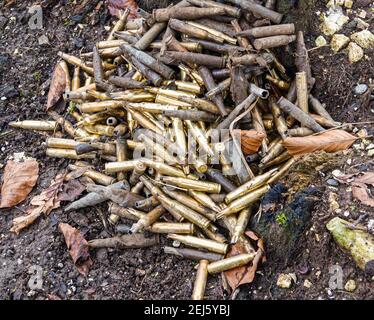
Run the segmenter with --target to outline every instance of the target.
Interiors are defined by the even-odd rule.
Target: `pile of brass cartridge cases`
[[[282,140],[291,136],[307,136],[337,125],[317,99],[310,94],[314,82],[302,31],[296,31],[294,24],[282,24],[282,15],[274,11],[275,0],[266,0],[263,5],[253,1],[241,0],[214,1],[210,0],[184,0],[173,6],[148,13],[141,11],[139,18],[130,21],[126,10],[115,24],[106,40],[95,43],[91,52],[84,52],[78,57],[59,52],[60,64],[69,74],[68,87],[63,96],[67,106],[64,115],[50,110],[48,121],[16,121],[10,126],[28,129],[49,131],[52,136],[46,139],[47,156],[76,160],[67,167],[73,172],[80,169],[86,179],[101,188],[90,188],[88,193],[65,208],[67,212],[108,202],[107,218],[108,224],[117,234],[150,232],[165,235],[171,241],[163,252],[199,262],[192,299],[203,299],[207,276],[251,263],[254,258],[264,253],[244,234],[251,218],[258,210],[262,196],[285,175],[295,161],[282,144]],[[240,138],[232,133],[242,130],[255,130],[264,136],[258,151],[247,154],[242,151]],[[296,47],[295,57],[296,74],[290,74],[276,56],[273,49],[282,46]],[[246,253],[234,256],[227,256],[231,246],[239,243]],[[137,196],[136,201],[119,200],[124,191]]]

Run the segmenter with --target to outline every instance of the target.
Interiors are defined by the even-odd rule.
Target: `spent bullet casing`
[[[176,177],[184,177],[186,176],[183,171],[179,169],[161,162],[155,161],[148,159],[142,158],[142,160],[148,167],[152,168],[161,174],[164,175]]]
[[[213,262],[212,262],[208,265],[207,270],[209,274],[219,273],[225,271],[230,270],[237,267],[246,265],[251,261],[254,259],[255,255],[253,254],[241,254],[239,255],[233,256],[225,259]]]
[[[184,258],[192,260],[199,261],[203,259],[205,259],[209,261],[215,261],[220,260],[224,258],[224,256],[220,254],[193,249],[183,248],[179,248],[169,247],[167,246],[163,248],[165,254],[171,254]]]
[[[148,211],[149,209],[154,207],[158,205],[159,203],[159,202],[156,197],[152,196],[149,197],[143,200],[140,200],[135,203],[135,207],[140,210]]]
[[[189,246],[201,249],[206,249],[206,250],[222,254],[226,254],[228,249],[228,245],[224,244],[211,240],[198,238],[193,236],[186,236],[173,234],[169,234],[168,237],[169,238],[173,240],[176,240],[188,246]]]
[[[81,104],[79,107],[80,112],[83,113],[93,113],[97,112],[106,111],[112,109],[120,108],[124,106],[124,103],[121,101],[108,100],[108,101],[93,102],[89,102]]]
[[[205,8],[223,8],[225,11],[225,15],[228,15],[234,17],[239,18],[241,14],[241,10],[242,9],[218,2],[210,0],[188,0],[189,3],[195,6]]]
[[[252,213],[252,208],[245,208],[239,213],[236,225],[235,226],[231,236],[231,243],[234,244],[238,242],[240,238],[244,233],[251,217]]]
[[[172,117],[177,118],[184,120],[199,121],[211,122],[215,122],[217,118],[217,116],[208,112],[203,111],[185,110],[166,110],[162,112],[164,116],[174,118]]]
[[[321,132],[325,130],[322,126],[321,126],[309,115],[296,106],[285,98],[283,97],[282,97],[278,100],[277,104],[282,110],[288,113],[297,120],[304,126],[309,128],[316,132]]]
[[[171,190],[173,189],[167,187],[163,187],[162,189],[164,193],[182,204],[203,215],[209,219],[210,220],[214,221],[215,219],[215,213],[206,207],[201,204],[190,196],[183,192],[175,190]]]
[[[234,190],[230,192],[226,195],[225,202],[228,204],[235,200],[236,199],[252,191],[265,184],[267,180],[269,180],[272,176],[276,174],[277,170],[278,169],[273,169],[262,175],[257,176],[247,182]]]
[[[162,194],[155,197],[157,197],[157,198],[161,203],[167,210],[175,213],[175,212],[187,220],[191,222],[204,229],[208,227],[210,224],[210,220],[203,216],[197,212],[174,200]]]
[[[286,174],[291,167],[296,161],[293,157],[290,159],[280,167],[278,173],[276,174],[268,180],[268,184],[272,184],[276,182]]]
[[[143,162],[139,161],[140,162],[137,162],[129,179],[129,181],[131,185],[135,185],[137,183],[140,176],[143,175],[147,168],[147,167]]]
[[[267,185],[254,190],[237,199],[232,202],[224,209],[220,212],[218,213],[217,218],[222,218],[223,216],[233,214],[238,212],[247,207],[258,200],[266,193],[270,190],[270,189],[269,185]]]
[[[275,11],[269,9],[255,2],[244,0],[227,0],[227,2],[234,3],[232,4],[238,5],[244,10],[248,11],[256,15],[261,17],[266,18],[277,24],[278,24],[282,21],[283,15]]]
[[[146,83],[133,80],[130,78],[114,76],[112,76],[107,80],[111,83],[119,87],[126,89],[142,89],[146,87]]]
[[[138,50],[134,48],[129,45],[122,45],[120,48],[126,53],[127,53],[134,57],[149,68],[160,74],[162,76],[167,79],[171,79],[173,77],[174,73],[173,69],[156,60],[156,59],[144,52]]]
[[[220,208],[206,193],[190,189],[188,190],[188,194],[192,197],[197,201],[203,205],[207,207],[216,212],[220,212]]]
[[[174,61],[183,62],[189,64],[194,64],[204,66],[211,68],[224,68],[226,64],[226,59],[222,57],[219,57],[211,55],[198,53],[188,52],[184,52],[168,51],[164,53],[166,57],[173,60]]]
[[[296,40],[296,36],[294,35],[276,35],[278,36],[274,36],[263,38],[259,38],[254,41],[253,44],[256,49],[256,50],[260,50],[272,48],[282,46],[284,46]]]
[[[152,210],[147,214],[146,214],[135,223],[131,228],[131,232],[133,233],[140,232],[147,228],[157,221],[166,211],[164,207],[160,206],[158,206]]]
[[[214,193],[220,193],[221,189],[221,185],[217,183],[187,179],[188,178],[167,177],[163,176],[165,177],[161,177],[161,181],[165,183],[173,185],[181,188],[190,189],[203,192]]]
[[[88,153],[81,155],[77,155],[76,151],[71,149],[63,149],[51,148],[47,148],[46,150],[46,154],[48,157],[61,158],[77,160],[82,159],[94,159],[96,158],[96,154],[91,152],[92,153]]]
[[[105,170],[108,174],[109,173],[125,172],[134,170],[135,167],[139,160],[126,160],[128,161],[116,162],[110,163],[110,162],[105,164]]]
[[[223,189],[227,192],[230,192],[236,189],[236,187],[234,183],[232,182],[222,174],[222,172],[216,169],[209,168],[206,173],[209,178],[215,182],[221,185]]]
[[[74,56],[70,55],[60,52],[58,52],[58,56],[60,57],[67,62],[75,66],[79,66],[83,71],[90,75],[94,75],[94,70],[92,67],[88,67],[82,60]]]
[[[156,72],[142,63],[134,57],[131,57],[130,61],[131,61],[135,68],[147,79],[153,83],[153,85],[158,86],[160,86],[163,80],[161,76]]]
[[[150,231],[154,233],[164,233],[168,234],[172,233],[177,234],[193,234],[194,232],[194,225],[191,223],[176,223],[160,222],[156,222],[151,225],[148,229]]]
[[[279,35],[291,35],[295,33],[295,26],[292,22],[291,24],[284,24],[267,26],[259,27],[254,28],[243,31],[237,33],[238,36],[247,36],[257,38],[267,37]]]
[[[72,139],[68,139],[60,138],[49,137],[46,141],[46,144],[48,148],[73,149],[80,143]]]
[[[180,96],[182,97],[178,97],[178,100],[189,104],[198,109],[215,114],[220,114],[220,112],[218,108],[215,104],[210,101],[199,98],[195,98],[184,96]]]
[[[297,72],[296,75],[296,87],[297,99],[297,103],[300,109],[307,113],[308,113],[309,109],[308,102],[308,90],[307,75],[305,71],[301,71],[303,72]]]
[[[169,22],[169,26],[176,31],[177,31],[190,36],[205,40],[209,40],[217,42],[222,44],[225,40],[222,38],[208,32],[207,31],[197,27],[189,24],[183,21],[175,19],[170,19]]]
[[[184,7],[182,10],[177,7],[173,6],[172,7],[161,9],[155,9],[153,12],[153,19],[158,22],[165,22],[173,19],[192,20],[211,16],[222,15],[226,13],[224,8],[206,8],[188,7]]]
[[[205,292],[208,274],[207,268],[209,263],[209,261],[204,259],[205,260],[200,260],[197,271],[192,295],[192,300],[203,300]]]
[[[9,123],[9,126],[14,128],[18,128],[31,130],[50,131],[54,131],[57,129],[57,125],[58,125],[56,121],[52,121],[40,120],[41,121],[35,120],[25,120],[23,121],[14,121]]]

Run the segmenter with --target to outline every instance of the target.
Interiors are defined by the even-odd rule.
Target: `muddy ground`
[[[159,247],[123,251],[102,249],[92,252],[93,266],[87,278],[80,275],[74,267],[61,234],[57,229],[58,222],[67,222],[81,230],[87,239],[105,235],[96,210],[89,209],[67,214],[60,209],[53,211],[50,216],[39,220],[18,236],[9,232],[12,220],[16,216],[21,215],[32,197],[48,186],[50,181],[58,171],[67,166],[68,161],[47,158],[44,153],[44,137],[37,133],[11,129],[6,126],[9,121],[21,119],[45,119],[46,94],[54,65],[58,59],[56,53],[62,51],[77,55],[81,51],[89,50],[92,43],[104,38],[107,32],[103,27],[109,25],[111,18],[104,5],[89,12],[81,22],[82,28],[69,18],[75,14],[71,1],[43,1],[43,30],[29,30],[28,21],[30,16],[27,12],[33,1],[17,1],[8,7],[1,0],[0,9],[0,97],[7,97],[0,100],[0,166],[4,166],[8,158],[15,152],[24,152],[38,160],[40,167],[40,176],[36,187],[25,202],[13,209],[0,211],[0,299],[189,299],[194,279],[194,263],[163,254]],[[345,185],[331,186],[325,184],[335,166],[317,174],[312,184],[323,192],[323,196],[315,208],[307,231],[298,244],[296,257],[286,265],[283,261],[275,261],[270,254],[267,262],[259,269],[254,283],[242,287],[237,299],[374,299],[373,281],[355,266],[354,262],[336,246],[325,227],[325,222],[335,215],[356,219],[364,215],[363,224],[374,218],[374,214],[370,208],[361,205],[352,199]],[[374,120],[373,103],[363,103],[363,98],[352,93],[353,87],[359,83],[369,84],[374,74],[374,60],[369,58],[350,66],[344,53],[335,54],[327,47],[309,51],[316,83],[313,93],[325,103],[329,112],[339,121],[356,122]],[[324,10],[324,1],[287,1],[292,17],[298,17],[299,25],[306,29],[306,40],[309,48],[314,47],[314,39],[319,35],[316,11]],[[346,155],[340,170],[347,173],[373,170],[373,158],[367,158],[367,151],[355,150]],[[330,269],[335,264],[343,269],[343,282],[354,278],[358,288],[353,293],[329,289]],[[210,277],[207,289],[207,299],[226,299],[219,277]],[[37,265],[42,267],[43,290],[31,290],[28,285],[30,267]],[[277,288],[276,281],[279,273],[296,273],[297,283],[288,290]],[[337,214],[329,209],[328,193],[332,191],[338,193],[341,211]],[[38,38],[43,35],[49,36],[49,44],[38,44]],[[368,3],[356,1],[354,7],[368,9]],[[365,125],[370,136],[374,134],[373,125]],[[306,279],[312,283],[309,289],[303,285]],[[365,55],[373,57],[373,51],[368,50]],[[349,34],[350,29],[346,28],[342,32]]]

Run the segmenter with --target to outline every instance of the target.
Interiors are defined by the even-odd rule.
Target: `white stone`
[[[336,53],[338,52],[350,42],[349,38],[343,34],[334,34],[331,41],[330,45],[332,50]]]
[[[337,32],[339,30],[339,26],[334,22],[329,21],[325,21],[320,25],[320,29],[325,35],[330,36]]]
[[[321,35],[317,37],[315,41],[316,46],[318,47],[325,46],[327,43],[326,39]]]
[[[309,288],[307,289],[311,288],[312,284],[312,282],[307,279],[305,279],[304,282],[304,287]]]
[[[45,35],[43,35],[39,37],[38,40],[38,44],[41,45],[47,45],[49,44],[49,40],[47,36]]]
[[[363,50],[360,46],[353,42],[350,42],[347,49],[348,49],[348,58],[350,63],[354,63],[359,61],[363,58],[364,54]]]
[[[355,33],[351,35],[351,39],[361,47],[366,49],[374,47],[374,34],[372,33],[368,30],[362,30],[362,31]]]
[[[363,19],[365,19],[367,14],[365,10],[361,9],[360,8],[357,12],[357,16]]]
[[[348,280],[344,287],[346,291],[351,292],[355,291],[357,286],[356,287],[356,282],[354,280],[350,279],[351,280]]]
[[[291,287],[292,283],[292,277],[288,274],[280,274],[277,280],[277,286],[284,289],[289,289]]]

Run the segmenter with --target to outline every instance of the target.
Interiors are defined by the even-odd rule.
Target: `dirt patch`
[[[0,166],[14,153],[22,151],[38,160],[41,174],[36,188],[24,203],[10,210],[2,210],[0,214],[0,262],[2,271],[0,275],[0,299],[45,299],[50,295],[72,299],[190,299],[195,272],[195,263],[163,254],[160,247],[124,251],[102,249],[91,252],[94,263],[87,279],[76,271],[57,226],[59,222],[67,222],[82,231],[87,239],[103,236],[101,223],[95,208],[67,214],[55,209],[49,217],[41,219],[18,236],[9,233],[12,219],[26,208],[31,197],[47,187],[58,171],[67,166],[68,162],[63,160],[47,158],[40,134],[21,130],[11,130],[7,125],[8,121],[28,119],[45,119],[46,96],[52,71],[57,59],[57,51],[63,51],[77,55],[80,50],[89,50],[91,44],[105,36],[104,26],[109,25],[111,19],[104,5],[97,7],[82,18],[80,25],[68,18],[76,13],[69,1],[50,1],[43,14],[43,30],[31,30],[28,26],[28,8],[34,1],[17,1],[17,5],[9,8],[0,7],[0,47],[5,49],[0,53],[0,98],[7,97],[0,100]],[[355,267],[354,262],[335,245],[325,227],[325,223],[336,214],[329,210],[328,193],[332,191],[338,194],[341,207],[340,216],[345,217],[344,212],[349,210],[350,218],[356,219],[364,213],[370,213],[363,223],[374,214],[367,208],[351,200],[345,186],[332,187],[326,186],[326,180],[331,177],[331,170],[336,168],[330,168],[326,171],[318,173],[312,184],[322,190],[323,196],[313,212],[310,226],[298,245],[296,257],[287,265],[268,256],[268,261],[259,271],[253,284],[242,287],[238,299],[325,299],[330,298],[369,299],[374,296],[371,280]],[[370,109],[373,105],[361,105],[361,98],[354,95],[352,89],[356,83],[368,83],[374,69],[373,60],[364,60],[354,65],[349,65],[344,54],[333,55],[328,47],[310,51],[316,83],[314,94],[322,101],[337,120],[351,122],[374,120]],[[340,291],[329,292],[329,268],[335,264],[342,266],[344,281],[352,277],[358,283],[358,289],[351,294]],[[360,150],[352,155],[345,155],[352,163],[338,168],[348,173],[361,170],[373,170],[373,166]],[[290,290],[279,289],[276,285],[277,276],[282,272],[296,273],[299,282]],[[324,6],[324,1],[316,1],[305,5],[301,2],[291,2],[291,11],[312,14]],[[207,288],[207,297],[213,299],[225,299],[219,277],[210,277]],[[43,290],[31,290],[28,284],[31,276],[29,272],[32,266],[42,267]],[[317,19],[310,19],[305,25],[308,31],[306,38],[310,49],[314,45],[314,40],[319,33]],[[37,39],[44,34],[49,37],[49,45],[40,45]],[[306,278],[313,284],[310,288],[302,286]],[[373,134],[373,126],[367,126],[369,134]]]

